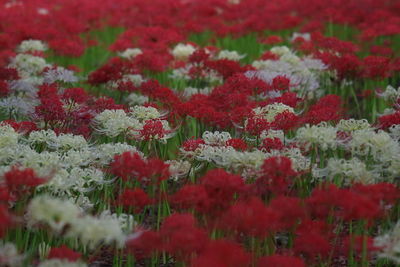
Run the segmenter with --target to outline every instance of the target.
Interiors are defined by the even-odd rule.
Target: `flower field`
[[[400,1],[395,0],[123,0],[0,0],[0,267],[166,266],[191,267],[281,267],[400,266]]]

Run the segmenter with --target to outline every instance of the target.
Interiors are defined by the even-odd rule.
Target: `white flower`
[[[25,257],[25,256],[19,254],[17,249],[13,243],[7,243],[3,244],[4,243],[0,244],[0,266],[17,267],[22,266],[23,261]]]
[[[130,93],[126,98],[126,102],[127,102],[129,106],[142,105],[150,100],[149,99],[147,96],[145,96],[135,93]]]
[[[397,264],[400,264],[400,221],[398,221],[392,230],[387,233],[377,237],[374,240],[374,246],[380,248],[380,249],[381,250],[377,257],[383,258],[387,258],[391,260]]]
[[[281,103],[274,103],[263,107],[258,107],[254,109],[253,110],[256,116],[262,117],[263,118],[269,122],[273,122],[275,119],[276,115],[277,115],[286,111],[289,111],[290,113],[294,113],[294,109],[291,107]]]
[[[344,119],[340,120],[336,127],[339,131],[343,131],[350,132],[357,130],[364,130],[371,129],[371,124],[370,126],[369,122],[365,119],[358,120],[352,119],[345,120]]]
[[[350,160],[331,158],[328,160],[326,168],[322,169],[313,169],[313,176],[321,178],[324,177],[328,178],[330,180],[334,180],[335,176],[338,175],[343,176],[342,179],[346,186],[356,183],[370,184],[375,182],[379,179],[379,174],[369,171],[365,163],[354,157]]]
[[[286,46],[276,46],[270,49],[270,51],[274,54],[280,56],[282,56],[288,54],[292,54],[291,50]]]
[[[60,134],[54,139],[53,139],[51,145],[50,143],[50,147],[57,149],[65,150],[69,150],[73,149],[77,150],[86,149],[88,148],[88,144],[86,140],[82,135],[64,134]]]
[[[125,233],[130,233],[136,224],[135,220],[133,215],[122,213],[119,214],[113,213],[112,214],[110,210],[104,210],[99,216],[100,219],[111,219],[118,220],[121,228]]]
[[[72,222],[71,226],[66,235],[67,237],[74,238],[78,238],[82,244],[89,247],[89,249],[95,249],[98,245],[103,244],[109,245],[115,243],[118,247],[122,247],[124,245],[125,237],[118,219],[110,217],[97,218],[92,216],[86,215],[86,216],[77,218]]]
[[[307,124],[307,125],[298,129],[296,134],[296,138],[299,142],[304,143],[308,146],[312,145],[316,145],[321,146],[322,150],[326,150],[329,148],[336,149],[337,145],[336,139],[337,131],[335,127],[330,126],[325,122],[321,122],[320,124],[311,126]]]
[[[40,267],[87,267],[88,265],[79,261],[75,262],[71,262],[65,259],[50,259],[43,261],[37,266]]]
[[[130,128],[136,129],[141,127],[140,123],[137,119],[130,117],[122,110],[106,110],[94,117],[95,129],[96,131],[110,137],[115,137],[121,134],[126,132]]]
[[[271,129],[269,130],[265,130],[261,133],[260,137],[262,140],[268,138],[278,138],[282,141],[284,141],[285,138],[284,133],[282,130],[275,130]]]
[[[385,101],[391,100],[393,101],[399,98],[400,98],[400,88],[399,86],[396,90],[393,86],[389,85],[385,88],[387,89],[383,92],[378,94],[378,96],[382,97]]]
[[[27,211],[27,216],[29,225],[31,226],[38,223],[44,223],[49,225],[54,231],[60,232],[65,226],[75,222],[80,214],[80,209],[76,205],[71,202],[67,200],[63,200],[46,195],[40,195],[32,199],[28,206]]]
[[[238,61],[245,57],[247,55],[240,55],[237,51],[233,51],[224,50],[220,51],[217,57],[219,59],[226,59],[236,61]]]
[[[366,130],[357,130],[353,132],[352,137],[349,143],[349,146],[352,152],[356,154],[365,156],[371,153],[374,159],[378,160],[382,162],[390,161],[394,157],[400,153],[400,148],[399,143],[393,140],[389,134],[381,130],[377,132],[372,131],[367,129]]]
[[[169,171],[171,176],[170,177],[171,179],[176,180],[188,174],[191,168],[191,166],[190,162],[186,161],[168,160],[164,162],[167,164],[169,164]]]
[[[141,49],[137,48],[129,48],[124,51],[117,54],[123,58],[132,59],[139,55],[143,53]]]
[[[157,109],[153,107],[135,106],[131,108],[130,109],[130,113],[128,114],[141,122],[148,120],[155,119],[157,119],[161,117],[161,115]]]
[[[27,138],[28,143],[33,144],[44,144],[48,145],[53,143],[57,141],[54,140],[57,140],[57,136],[55,132],[53,130],[50,129],[46,130],[32,131],[29,135],[28,140]]]
[[[39,40],[35,40],[29,39],[31,40],[25,40],[21,42],[17,49],[17,52],[21,53],[37,51],[46,51],[47,49],[47,45],[41,41]]]
[[[295,32],[292,34],[292,38],[291,36],[290,40],[292,43],[295,39],[296,41],[296,38],[300,38],[299,37],[304,39],[305,41],[309,41],[311,40],[311,36],[310,33],[301,33]]]
[[[108,143],[106,144],[102,144],[92,148],[92,156],[93,160],[98,162],[98,163],[102,165],[106,165],[110,163],[113,159],[115,155],[120,154],[127,151],[131,151],[135,153],[139,153],[142,157],[143,156],[142,152],[139,151],[134,147],[125,143]]]
[[[197,49],[190,44],[185,44],[179,43],[181,44],[176,45],[172,51],[172,55],[178,60],[185,60]]]
[[[57,67],[56,69],[52,68],[48,70],[44,73],[44,83],[50,84],[59,81],[67,83],[68,82],[77,82],[78,78],[75,76],[73,71],[66,69],[62,67]]]
[[[212,132],[207,131],[203,133],[202,138],[207,145],[214,145],[221,146],[225,146],[226,143],[231,137],[230,133],[226,132],[220,132],[218,131]]]
[[[18,140],[20,136],[20,134],[16,132],[15,131],[12,127],[6,124],[0,124],[0,149],[7,147],[13,147],[17,145],[18,144]]]
[[[9,67],[13,67],[17,69],[20,76],[20,77],[25,78],[30,78],[28,77],[33,76],[37,75],[43,71],[46,67],[51,67],[46,62],[44,58],[27,54],[17,54],[12,60],[10,65],[9,66]]]

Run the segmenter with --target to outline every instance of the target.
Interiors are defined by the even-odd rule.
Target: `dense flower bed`
[[[0,243],[0,266],[180,266],[203,267],[395,266],[400,263],[400,53],[400,2],[395,0],[269,0],[120,0],[28,0],[24,1],[0,1]]]

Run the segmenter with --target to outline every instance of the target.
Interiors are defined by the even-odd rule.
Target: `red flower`
[[[275,254],[276,255],[267,256],[260,258],[257,265],[259,267],[304,267],[306,266],[304,262],[301,258],[292,256],[287,256]]]
[[[34,170],[30,168],[24,169],[20,169],[15,166],[13,166],[9,171],[4,174],[4,178],[6,181],[9,188],[15,190],[19,190],[24,187],[35,187],[46,182],[46,179],[39,177],[35,174]]]
[[[120,155],[116,155],[112,164],[111,165],[111,172],[115,175],[120,177],[124,180],[133,179],[137,179],[141,182],[147,184],[151,182],[159,182],[168,178],[169,176],[169,165],[164,163],[162,160],[155,158],[145,160],[137,153],[127,151]]]
[[[247,201],[239,202],[230,207],[228,211],[223,214],[220,223],[220,228],[237,232],[238,235],[242,233],[246,235],[261,238],[265,238],[269,234],[276,229],[276,225],[278,217],[277,213],[271,209],[267,208],[260,199],[254,197]]]
[[[286,157],[281,156],[277,157],[271,157],[265,160],[262,166],[262,176],[256,180],[256,184],[261,193],[268,191],[279,194],[285,192],[291,182],[290,178],[296,176],[297,174],[292,168],[292,160]]]
[[[223,267],[243,267],[250,266],[251,260],[251,256],[243,250],[241,246],[231,241],[223,240],[216,240],[209,243],[205,250],[196,258],[192,262],[190,266],[193,267]]]
[[[119,197],[119,203],[126,207],[130,207],[134,208],[135,213],[139,213],[142,212],[143,208],[148,205],[149,205],[153,202],[152,201],[148,196],[142,189],[138,188],[134,189],[125,189],[121,195]]]
[[[50,250],[48,257],[50,259],[56,258],[57,259],[65,259],[71,262],[76,262],[81,257],[81,253],[76,252],[64,245],[60,246],[62,247],[55,247]]]
[[[198,253],[203,250],[208,242],[208,238],[207,234],[204,230],[200,229],[195,226],[195,218],[190,214],[174,214],[165,219],[160,229],[160,235],[163,241],[164,248],[169,254],[175,255],[179,258],[184,259],[188,259],[193,256],[193,253]]]
[[[270,202],[270,208],[279,216],[277,221],[279,230],[290,230],[297,225],[300,221],[305,219],[306,215],[305,210],[301,202],[301,199],[294,197],[279,196],[275,198]]]
[[[221,169],[214,169],[207,172],[206,175],[201,178],[201,183],[205,188],[210,201],[210,205],[213,209],[212,212],[217,212],[224,209],[228,207],[232,201],[235,193],[241,193],[244,189],[244,184],[243,179],[239,176],[228,173]]]
[[[132,236],[128,237],[127,242],[126,240],[126,245],[128,252],[132,253],[137,259],[141,259],[149,257],[154,253],[161,250],[161,246],[162,244],[161,239],[158,233],[153,231],[147,230],[137,230]]]
[[[395,125],[400,124],[400,111],[396,111],[395,113],[386,115],[383,115],[378,118],[379,123],[378,123],[380,128],[383,129],[387,129],[393,125]]]
[[[184,142],[182,146],[184,151],[195,151],[201,144],[205,144],[204,140],[200,139],[189,139]]]
[[[174,206],[178,207],[181,209],[189,209],[193,208],[200,212],[206,212],[209,207],[208,196],[204,186],[202,185],[184,185],[183,187],[170,197],[170,203]]]
[[[163,138],[167,132],[163,127],[163,125],[161,121],[159,120],[147,120],[144,125],[142,130],[140,130],[140,137],[147,141],[150,140],[152,140],[154,138]]]
[[[289,90],[290,83],[290,79],[284,76],[275,76],[277,77],[273,78],[272,85],[272,87],[274,90],[285,91]]]
[[[0,204],[0,237],[3,237],[7,230],[9,228],[13,225],[13,221],[12,216],[9,212],[6,206]]]
[[[246,150],[247,148],[247,144],[241,139],[237,138],[233,138],[226,141],[226,145],[229,146],[230,146],[237,150]]]
[[[281,150],[284,148],[284,144],[282,143],[281,139],[280,139],[276,137],[272,138],[265,138],[262,143],[260,147],[261,150],[266,150],[264,151],[269,152],[272,150]]]

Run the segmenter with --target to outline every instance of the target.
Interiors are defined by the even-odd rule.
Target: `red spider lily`
[[[256,185],[260,193],[264,194],[268,191],[275,194],[280,194],[285,192],[288,190],[288,186],[292,183],[291,178],[295,177],[297,174],[292,168],[292,162],[289,158],[285,157],[272,157],[265,160],[262,166],[262,176],[256,180]]]
[[[396,111],[396,112],[391,114],[385,115],[380,116],[378,119],[378,124],[381,129],[387,129],[394,125],[400,124],[400,111]]]
[[[119,203],[126,207],[132,207],[135,213],[139,213],[143,211],[144,207],[148,205],[151,205],[153,202],[146,193],[142,189],[138,188],[134,189],[126,189],[119,195],[118,202]]]
[[[151,140],[154,138],[163,138],[168,132],[163,127],[163,123],[159,120],[147,120],[144,125],[142,130],[140,130],[139,135],[140,133],[140,138],[147,141]]]
[[[128,238],[126,242],[126,247],[128,252],[133,254],[137,259],[141,259],[149,257],[154,253],[162,250],[162,244],[161,239],[159,233],[154,231],[148,230],[139,230],[138,230],[130,236]]]
[[[269,152],[272,150],[282,150],[284,147],[284,145],[280,138],[275,137],[273,138],[265,138],[260,146],[261,151],[262,150],[266,150],[264,151]]]
[[[60,98],[57,93],[57,88],[53,85],[42,85],[39,90],[38,94],[40,101],[40,105],[35,107],[35,112],[36,116],[44,121],[53,125],[62,121],[66,118],[66,114],[62,103]]]
[[[196,211],[204,213],[211,208],[209,202],[208,196],[205,187],[202,185],[185,185],[170,197],[170,202],[172,206],[185,210],[194,208]]]
[[[273,78],[272,85],[272,87],[274,90],[285,91],[289,90],[290,86],[290,79],[284,76],[275,76],[277,77]]]
[[[233,200],[235,194],[242,192],[244,188],[244,184],[243,179],[239,176],[232,174],[228,173],[221,169],[214,169],[207,172],[205,176],[200,179],[201,184],[204,185],[206,191],[209,198],[210,204],[212,208],[212,212],[218,212],[223,210],[230,206],[230,204]]]
[[[239,202],[231,206],[221,217],[219,224],[221,229],[229,230],[237,233],[260,238],[264,238],[276,229],[278,216],[277,212],[265,206],[262,201],[254,197],[249,200]]]
[[[183,150],[188,151],[195,151],[200,145],[205,144],[204,140],[200,139],[189,139],[184,142],[182,146]]]
[[[14,128],[14,130],[20,133],[29,135],[32,131],[37,131],[38,129],[35,123],[30,121],[24,121],[18,122],[11,120],[6,120],[1,123],[3,123],[7,124]]]
[[[142,183],[147,184],[151,182],[159,182],[168,178],[169,176],[169,165],[164,163],[162,160],[155,158],[145,160],[137,153],[127,151],[120,155],[116,155],[112,164],[111,165],[111,172],[115,175],[122,178],[125,181],[132,179],[138,179]]]
[[[306,218],[306,212],[301,199],[294,197],[278,196],[270,201],[269,207],[278,215],[277,222],[277,226],[279,230],[290,230],[294,228],[298,223]]]
[[[241,139],[237,138],[233,138],[226,141],[226,145],[235,148],[237,150],[246,150],[247,148],[247,144]]]
[[[193,257],[193,254],[197,254],[204,249],[208,242],[208,237],[206,231],[196,227],[195,224],[195,218],[190,214],[174,214],[165,219],[160,229],[160,235],[163,241],[163,246],[166,252],[176,256],[179,259],[185,259],[189,260],[189,258]]]
[[[8,210],[4,205],[0,205],[0,237],[3,237],[7,230],[8,229],[13,226],[14,222],[14,221],[11,214],[10,214]]]
[[[62,95],[61,98],[66,101],[69,101],[80,104],[85,103],[88,99],[89,101],[89,96],[86,91],[82,88],[69,88],[65,90]]]
[[[292,256],[288,256],[275,254],[276,255],[267,256],[263,257],[258,260],[257,266],[260,267],[273,267],[277,266],[284,267],[304,267],[306,266],[302,258]]]
[[[246,252],[245,252],[241,246],[233,242],[225,240],[216,240],[210,242],[203,252],[196,258],[191,262],[191,267],[200,267],[204,266],[217,267],[225,266],[234,267],[241,267],[250,266],[251,256]]]
[[[51,248],[51,249],[48,256],[49,259],[65,259],[69,261],[70,262],[74,262],[78,261],[81,257],[82,256],[81,253],[76,252],[64,245],[60,246],[62,247],[55,247]]]
[[[3,81],[0,80],[0,97],[6,97],[10,92],[9,86],[7,82]]]
[[[323,121],[339,121],[342,117],[342,102],[339,96],[335,95],[328,95],[319,99],[317,103],[310,107],[310,108],[303,118],[304,123],[317,124]]]
[[[37,186],[47,182],[47,179],[41,178],[36,175],[33,169],[29,168],[23,169],[14,166],[4,174],[4,178],[7,187],[11,196],[10,199],[19,199],[25,195],[33,188],[37,187]],[[5,197],[9,194],[5,192],[6,193]]]
[[[319,221],[304,221],[300,226],[296,232],[296,238],[294,244],[293,250],[297,253],[303,254],[313,259],[317,256],[327,256],[331,248],[329,241],[329,235],[326,231],[327,226],[323,222]]]

